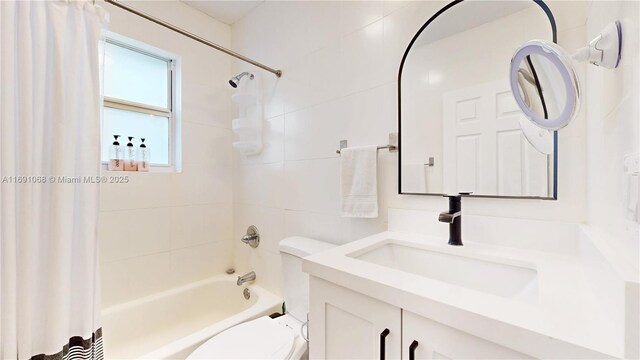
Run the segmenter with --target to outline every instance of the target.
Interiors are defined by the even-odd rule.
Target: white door
[[[403,311],[403,336],[402,345],[403,359],[431,359],[435,360],[458,359],[532,359],[531,357],[486,340],[480,338],[407,311]]]
[[[492,194],[514,196],[550,196],[549,175],[549,157],[536,151],[527,141],[520,128],[518,121],[520,117],[524,116],[513,99],[508,82],[501,80],[478,85],[445,93],[443,97],[443,176],[445,193],[472,192],[476,194]]]
[[[310,280],[310,285],[309,358],[314,359],[400,359],[401,343],[401,310],[395,307],[372,298],[327,282],[323,280],[312,276]]]

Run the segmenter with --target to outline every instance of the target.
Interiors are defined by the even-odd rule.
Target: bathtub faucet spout
[[[238,286],[240,286],[249,281],[254,281],[256,278],[256,273],[253,271],[250,272],[242,276],[238,276],[237,283]]]

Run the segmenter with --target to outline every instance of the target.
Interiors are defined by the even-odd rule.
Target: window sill
[[[162,173],[182,173],[178,170],[174,166],[168,165],[151,165],[149,171],[145,172],[146,171],[116,171],[108,170],[108,162],[101,162],[101,172],[107,172],[110,174],[120,174],[124,175],[135,174],[139,174]]]

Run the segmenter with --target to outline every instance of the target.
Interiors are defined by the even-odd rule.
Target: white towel
[[[364,147],[343,148],[341,151],[341,191],[342,197],[341,216],[346,217],[373,218],[378,217],[377,186],[377,146],[362,146]]]

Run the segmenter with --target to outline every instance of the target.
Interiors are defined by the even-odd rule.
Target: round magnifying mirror
[[[558,130],[569,124],[576,116],[579,111],[580,101],[580,88],[577,76],[570,57],[556,44],[540,40],[534,40],[525,43],[517,49],[511,61],[510,82],[512,93],[518,105],[530,121],[541,128],[552,130]]]

